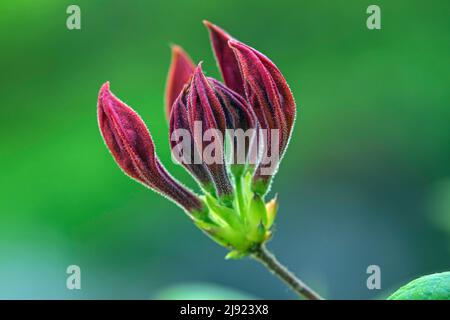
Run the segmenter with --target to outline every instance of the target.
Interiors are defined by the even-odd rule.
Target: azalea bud
[[[172,152],[176,158],[191,174],[199,183],[203,189],[209,193],[215,194],[214,184],[208,169],[201,161],[196,162],[197,159],[201,160],[200,156],[197,149],[194,144],[192,139],[193,135],[189,123],[187,105],[187,95],[188,85],[186,85],[181,92],[179,96],[174,102],[169,123],[170,141]],[[181,150],[178,150],[178,146],[181,146]]]
[[[188,82],[192,75],[195,69],[195,65],[192,61],[188,54],[179,46],[173,44],[172,49],[172,58],[167,80],[165,97],[166,113],[167,119],[170,119],[170,113],[174,102],[181,92],[186,83]]]
[[[246,98],[256,114],[262,134],[259,138],[259,146],[264,148],[264,155],[255,173],[252,187],[254,191],[260,194],[265,194],[270,186],[271,178],[274,175],[287,146],[295,120],[296,108],[293,96],[283,76],[276,66],[265,56],[256,50],[236,40],[221,28],[207,21],[203,21],[210,33],[211,43],[224,81],[227,86]],[[267,162],[271,162],[274,157],[276,162],[267,167]],[[276,147],[276,155],[272,153],[272,146]]]
[[[109,88],[109,83],[105,83],[100,90],[98,101],[98,121],[101,133],[106,144],[112,155],[119,166],[127,175],[155,191],[169,198],[186,210],[186,211],[194,216],[200,216],[204,215],[206,210],[204,204],[199,198],[169,175],[157,157],[152,139],[148,130],[144,123],[137,113],[113,95]]]
[[[224,159],[224,141],[223,139],[226,127],[226,123],[225,114],[214,90],[213,86],[204,75],[202,71],[201,64],[199,64],[194,72],[188,91],[187,105],[188,115],[191,131],[194,132],[194,142],[200,155],[203,157],[203,161],[208,169],[214,182],[217,193],[219,197],[228,201],[233,198],[233,190],[227,172],[226,165]],[[213,155],[214,159],[207,161],[204,151],[207,146],[204,140],[206,132],[214,134],[220,134],[221,136],[214,135],[214,140],[210,142],[214,145]],[[201,128],[197,128],[200,123]]]
[[[295,102],[289,87],[281,73],[278,69],[269,59],[259,52],[252,48],[242,43],[235,40],[230,40],[229,45],[234,51],[239,64],[240,69],[244,84],[245,91],[248,102],[252,106],[262,128],[267,130],[267,136],[265,143],[266,148],[265,155],[271,157],[271,149],[272,143],[276,143],[277,147],[278,157],[280,160],[284,153],[289,141],[295,119],[296,109]],[[265,194],[270,186],[271,176],[274,174],[279,162],[274,165],[268,174],[263,172],[265,164],[263,160],[258,167],[254,177],[252,187],[254,191],[260,194]],[[276,130],[277,137],[272,130]]]

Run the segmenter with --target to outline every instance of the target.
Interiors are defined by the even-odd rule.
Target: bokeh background
[[[287,299],[296,297],[253,260],[225,261],[226,252],[198,231],[176,206],[122,175],[100,138],[96,117],[96,99],[100,85],[109,79],[113,92],[137,110],[148,124],[156,143],[158,154],[173,174],[193,187],[185,171],[171,162],[163,106],[164,86],[170,58],[169,43],[181,44],[196,61],[203,60],[207,74],[219,77],[202,19],[213,21],[241,40],[267,54],[282,70],[298,100],[299,114],[291,144],[272,189],[279,194],[280,208],[275,235],[269,246],[283,263],[326,297],[336,299],[378,299],[417,276],[450,269],[450,24],[450,1],[334,1],[264,0],[80,1],[1,1],[0,40],[0,298],[123,299],[180,298],[258,298]],[[382,9],[382,30],[372,32],[366,28],[366,7],[377,3]],[[73,263],[81,267],[82,290],[66,290],[66,268]],[[381,266],[382,290],[368,290],[366,268],[373,264]],[[80,5],[82,29],[69,31],[66,26],[68,4]]]

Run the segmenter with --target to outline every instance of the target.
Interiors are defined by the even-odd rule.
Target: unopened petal
[[[184,86],[189,80],[193,73],[195,69],[195,65],[192,61],[188,54],[179,46],[173,44],[172,49],[172,58],[170,66],[166,85],[165,102],[165,106],[167,119],[169,119],[172,106],[174,102],[181,92]]]

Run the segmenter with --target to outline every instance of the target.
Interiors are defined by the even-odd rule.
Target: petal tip
[[[184,55],[187,56],[187,54],[181,46],[173,43],[171,43],[170,46],[172,53],[173,57],[174,56]]]
[[[101,86],[100,93],[109,92],[110,90],[110,82],[108,81],[106,82]]]
[[[110,82],[108,81],[101,86],[98,97],[98,108],[102,108],[104,103],[104,100],[108,98],[107,97],[111,96],[112,94],[110,90]]]
[[[172,54],[172,66],[180,61],[181,62],[185,64],[189,69],[193,69],[195,66],[191,58],[183,48],[179,45],[172,43],[171,42],[170,46]]]
[[[214,24],[207,20],[203,20],[203,23],[207,29],[211,32],[226,38],[231,38],[231,36],[224,30],[220,27]]]
[[[166,116],[168,120],[170,117],[171,109],[174,102],[185,85],[191,77],[195,69],[195,65],[190,57],[182,47],[176,44],[171,43],[170,46],[172,54],[171,63],[169,68],[169,72],[167,77],[165,93],[165,102]]]
[[[214,26],[214,24],[213,24],[209,21],[205,19],[201,21],[203,22],[203,24],[208,28],[210,28]]]
[[[203,67],[203,61],[200,61],[197,65],[194,71],[194,75],[197,74],[203,74],[203,70],[202,65]]]

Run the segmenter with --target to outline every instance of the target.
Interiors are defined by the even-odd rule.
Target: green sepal
[[[259,178],[255,180],[253,180],[251,186],[251,190],[256,194],[262,197],[266,194],[267,194],[270,189],[272,177],[268,177],[264,178]]]
[[[201,229],[207,231],[211,230],[218,227],[220,226],[213,221],[211,220],[206,220],[194,219],[194,224]]]
[[[196,216],[195,222],[198,227],[212,239],[222,246],[230,250],[225,259],[238,259],[249,255],[257,247],[269,240],[272,234],[269,229],[275,218],[277,206],[276,198],[266,204],[263,198],[260,194],[253,192],[251,188],[253,182],[252,175],[247,172],[245,167],[240,169],[235,167],[235,175],[233,180],[235,185],[234,192],[228,199],[218,198],[211,194],[207,194],[201,197],[205,205],[206,211]]]
[[[266,206],[263,200],[259,195],[255,194],[254,194],[252,199],[250,203],[249,210],[248,209],[249,222],[253,222],[255,224],[259,224],[261,221],[265,226],[267,223],[267,215]]]
[[[225,206],[229,208],[233,208],[234,196],[234,194],[224,194],[218,198],[220,205]]]
[[[268,224],[267,223],[267,214],[266,207],[264,202],[260,196],[256,194],[254,194],[249,207],[247,215],[248,233],[248,237],[253,240],[257,242],[264,240],[265,229],[264,225]]]
[[[216,199],[211,196],[207,195],[206,194],[205,198],[207,206],[209,207],[212,212],[209,213],[213,216],[213,219],[218,217],[220,219],[233,228],[239,228],[239,222],[238,217],[233,209],[229,208],[218,203]]]
[[[216,196],[216,191],[214,185],[210,183],[205,184],[201,185],[201,187],[205,194],[208,194],[214,197]]]
[[[266,204],[267,218],[267,222],[265,226],[268,231],[272,226],[275,220],[278,210],[278,203],[277,194],[275,197]]]
[[[244,164],[231,164],[230,166],[230,170],[232,174],[235,178],[239,178],[242,177],[246,170],[246,165]]]
[[[249,253],[247,252],[243,252],[235,250],[234,250],[230,252],[225,256],[225,259],[229,260],[230,259],[240,259],[244,257],[248,256]]]

